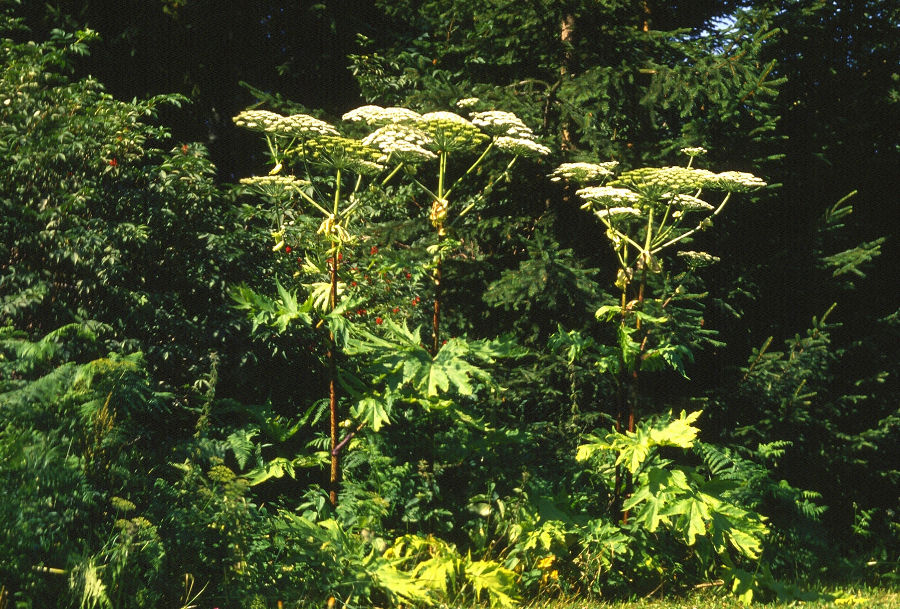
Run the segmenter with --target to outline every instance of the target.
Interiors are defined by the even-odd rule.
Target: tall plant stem
[[[432,328],[432,346],[431,350],[432,356],[436,355],[440,347],[440,325],[442,281],[442,259],[443,255],[441,245],[445,236],[444,220],[440,219],[436,224],[438,240],[437,258],[433,275],[433,279],[435,287],[434,294]],[[447,194],[445,190],[445,176],[447,164],[448,153],[445,151],[440,153],[437,195],[437,202],[442,202],[446,205],[445,198]]]
[[[334,332],[329,329],[329,348],[327,354],[329,373],[329,398],[330,420],[330,443],[331,455],[329,489],[329,499],[332,506],[336,506],[339,477],[339,453],[337,449],[338,441],[338,406],[336,380],[337,373],[336,358],[337,345]],[[337,299],[338,257],[336,251],[332,258],[332,263],[330,271],[330,291],[329,304],[332,312],[336,306]]]
[[[331,455],[329,485],[329,500],[332,506],[336,506],[339,480],[338,422],[337,374],[337,342],[333,331],[329,330],[329,349],[327,354],[329,373],[329,401],[330,423],[330,451]],[[340,252],[340,246],[339,242],[332,241],[330,275],[329,312],[333,312],[337,306],[338,300],[338,275]],[[333,216],[336,222],[339,209],[341,176],[341,172],[339,168],[336,173],[336,182],[333,207]]]
[[[432,355],[436,355],[440,348],[440,318],[441,296],[442,266],[442,260],[439,258],[434,273],[435,290],[433,312],[432,349]],[[443,239],[439,236],[439,241]]]

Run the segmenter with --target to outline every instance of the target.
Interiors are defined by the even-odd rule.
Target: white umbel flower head
[[[710,187],[728,192],[744,192],[761,188],[767,185],[765,181],[758,177],[750,173],[734,171],[716,173]]]
[[[281,135],[306,139],[315,138],[323,135],[336,136],[340,135],[335,127],[324,121],[305,114],[295,114],[279,119],[268,131]]]
[[[270,131],[275,124],[284,117],[276,113],[264,110],[246,110],[241,112],[232,119],[236,126],[256,131]]]
[[[414,123],[420,118],[420,114],[409,109],[400,107],[391,107],[385,108],[375,105],[365,105],[345,113],[342,117],[343,120],[353,122],[363,122],[368,125],[373,126],[381,126],[389,124],[393,124]]]
[[[275,198],[288,197],[299,191],[302,187],[311,184],[306,180],[300,180],[293,176],[284,176],[269,175],[265,176],[257,176],[241,179],[240,183],[262,194]]]
[[[677,255],[685,260],[688,266],[693,269],[701,268],[709,266],[717,262],[721,259],[705,252],[691,251],[680,251]]]
[[[577,190],[576,194],[587,201],[582,207],[585,209],[593,209],[598,206],[607,207],[630,207],[637,205],[641,202],[641,196],[637,193],[631,190],[624,188],[618,188],[606,186],[592,186]]]
[[[522,139],[534,139],[534,134],[530,128],[518,117],[514,113],[494,110],[495,111],[477,112],[472,114],[471,119],[472,123],[479,127],[485,132],[493,136],[505,136]]]
[[[677,194],[672,199],[672,204],[678,209],[684,212],[703,211],[711,211],[715,209],[714,206],[694,196],[683,194]]]
[[[686,147],[679,150],[691,158],[704,155],[708,152],[705,148],[701,147]]]
[[[610,219],[628,217],[639,217],[642,212],[638,209],[630,207],[613,207],[604,209],[596,210],[595,213],[600,219]]]
[[[617,160],[608,162],[600,163],[575,162],[562,164],[553,171],[550,175],[551,181],[559,181],[563,180],[572,181],[581,184],[597,181],[613,175],[613,170],[618,164]]]
[[[550,153],[550,149],[531,139],[502,136],[495,139],[495,144],[498,149],[507,151],[520,156],[527,157],[543,156]]]
[[[468,98],[461,99],[456,102],[456,107],[463,109],[474,107],[476,105],[480,102],[479,98],[472,97]]]
[[[445,111],[438,111],[424,114],[416,123],[416,127],[428,135],[432,140],[428,147],[435,152],[447,152],[459,150],[471,150],[486,142],[489,138],[472,123],[460,115]]]
[[[431,143],[431,139],[423,132],[407,125],[394,124],[381,127],[363,139],[362,143],[368,146],[379,148],[384,155],[378,162],[386,162],[388,158],[407,163],[415,163],[424,162],[438,157],[425,147]]]

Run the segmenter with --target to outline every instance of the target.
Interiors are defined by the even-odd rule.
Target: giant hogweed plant
[[[712,340],[713,333],[704,329],[698,312],[683,305],[702,299],[702,294],[689,294],[692,272],[716,262],[718,258],[706,252],[682,250],[676,253],[685,263],[686,271],[672,275],[663,256],[712,226],[714,218],[723,211],[733,194],[763,187],[766,183],[752,174],[734,171],[719,173],[692,167],[694,158],[706,152],[701,148],[684,148],[689,160],[686,166],[646,167],[615,174],[616,162],[598,163],[565,163],[551,174],[551,180],[566,180],[583,186],[575,192],[584,202],[582,208],[592,213],[602,224],[618,265],[614,286],[618,294],[615,304],[604,305],[596,311],[596,318],[608,322],[617,321],[617,347],[599,349],[596,365],[599,371],[610,376],[617,387],[616,429],[634,432],[640,373],[669,367],[686,377],[685,364],[691,360],[694,344]],[[584,348],[573,349],[577,342],[574,336],[561,333],[556,338],[557,345],[568,345],[572,357]]]
[[[664,524],[709,565],[723,564],[735,582],[735,590],[748,597],[752,595],[752,578],[746,577],[730,554],[751,560],[758,559],[765,530],[761,518],[728,500],[728,486],[718,479],[706,480],[693,469],[680,466],[656,454],[663,445],[691,449],[698,429],[692,425],[701,413],[691,413],[663,426],[638,425],[641,374],[670,368],[684,377],[694,349],[714,340],[712,332],[704,328],[698,303],[704,295],[689,293],[694,272],[719,260],[709,253],[690,250],[676,251],[686,270],[672,275],[665,257],[710,227],[734,194],[764,187],[766,182],[745,172],[718,173],[693,167],[693,160],[705,152],[702,148],[685,148],[689,160],[685,166],[644,167],[615,174],[616,163],[564,163],[551,174],[552,180],[566,180],[583,186],[575,192],[584,202],[582,207],[601,222],[618,267],[614,284],[617,295],[614,303],[601,306],[595,314],[600,321],[616,323],[616,346],[602,346],[584,336],[562,330],[552,340],[555,347],[568,349],[569,359],[591,359],[599,372],[612,379],[617,390],[615,429],[603,439],[592,436],[579,449],[578,460],[590,460],[598,451],[611,456],[612,466],[606,473],[613,482],[611,491],[613,511],[621,510],[621,526],[654,534]]]
[[[278,299],[262,296],[243,286],[232,293],[239,306],[251,312],[255,325],[268,324],[284,332],[293,321],[327,330],[330,428],[330,501],[336,505],[339,476],[339,454],[365,425],[375,431],[390,421],[391,409],[397,398],[443,409],[452,403],[451,395],[473,395],[478,386],[491,385],[490,374],[482,367],[513,352],[508,341],[468,341],[460,337],[442,340],[440,330],[441,264],[456,243],[450,238],[452,223],[470,212],[498,179],[506,175],[518,158],[548,153],[528,127],[512,113],[498,111],[474,112],[471,121],[453,112],[418,113],[408,109],[366,105],[344,114],[344,132],[367,132],[361,139],[342,134],[335,126],[305,114],[285,116],[263,110],[246,110],[234,118],[237,125],[263,134],[273,164],[267,175],[243,179],[242,183],[271,203],[273,250],[302,253],[298,273],[305,299],[278,283]],[[372,321],[353,319],[353,311],[365,311],[366,293],[342,263],[347,247],[369,240],[365,230],[366,197],[391,181],[405,178],[432,198],[428,219],[436,236],[428,251],[431,261],[410,260],[408,266],[427,266],[435,287],[430,347],[425,348],[417,330],[386,313]],[[489,172],[483,189],[460,210],[452,214],[451,198],[463,180],[472,175],[494,151],[510,157],[500,174]],[[451,155],[472,160],[467,170],[450,182]],[[292,472],[292,467],[300,462],[271,464],[257,480]],[[351,403],[348,420],[340,414],[340,389]],[[436,165],[434,184],[428,184],[420,165]],[[339,428],[343,422],[352,430],[340,439]],[[355,356],[355,360],[341,364],[343,356]],[[317,224],[314,236],[307,228]]]

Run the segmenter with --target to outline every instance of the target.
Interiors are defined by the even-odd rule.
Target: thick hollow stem
[[[338,406],[336,380],[337,372],[336,366],[337,346],[333,331],[329,331],[329,350],[327,354],[329,373],[330,440],[331,457],[329,485],[329,499],[332,506],[336,506],[339,477],[338,423]],[[338,296],[337,292],[339,255],[336,247],[333,254],[330,275],[331,284],[330,289],[329,307],[332,311],[336,308]]]
[[[433,312],[432,345],[432,355],[436,355],[440,348],[440,319],[441,297],[442,265],[442,260],[439,259],[434,272],[434,278],[435,288]]]

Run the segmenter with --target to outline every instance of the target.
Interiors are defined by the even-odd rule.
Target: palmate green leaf
[[[644,524],[649,532],[654,532],[658,528],[661,518],[661,513],[665,506],[665,498],[659,494],[653,494],[647,486],[642,486],[635,491],[624,503],[622,507],[623,511],[633,510],[639,506],[641,507],[635,514],[633,522],[636,524]]]
[[[393,403],[393,395],[389,392],[384,394],[366,396],[357,401],[351,409],[351,413],[354,419],[358,421],[365,422],[373,431],[377,432],[385,425],[390,423],[390,414]]]
[[[698,411],[688,414],[682,409],[679,418],[660,428],[655,428],[650,431],[650,438],[654,444],[664,446],[675,446],[683,448],[690,448],[693,444],[700,430],[696,427],[692,425],[699,417],[703,411]]]
[[[450,593],[456,586],[464,567],[462,559],[454,552],[438,552],[433,557],[418,564],[413,572],[418,581],[432,589],[445,593]]]
[[[429,587],[412,574],[399,570],[388,561],[380,558],[375,563],[375,567],[369,571],[371,576],[378,586],[393,596],[412,603],[422,603],[428,605],[434,604],[434,600],[431,595]]]
[[[396,392],[410,389],[430,400],[445,394],[474,395],[477,383],[491,383],[491,374],[476,364],[491,364],[498,358],[517,355],[519,351],[506,339],[494,341],[467,341],[458,337],[448,340],[433,358],[421,343],[418,329],[412,330],[387,318],[383,325],[385,336],[376,336],[361,328],[354,328],[355,336],[348,344],[348,354],[375,354],[372,370],[380,380],[385,382],[387,391]]]
[[[640,428],[633,432],[629,432],[626,434],[610,434],[606,439],[615,438],[609,443],[610,448],[617,449],[619,453],[616,463],[618,465],[624,465],[632,474],[636,473],[647,458],[650,453],[651,447],[651,437],[646,429]]]
[[[478,597],[481,598],[481,593],[487,591],[491,606],[512,607],[519,603],[515,596],[517,575],[512,571],[493,561],[467,561],[465,572]]]
[[[691,546],[695,544],[697,535],[702,536],[706,534],[706,522],[710,519],[709,508],[707,504],[697,497],[693,495],[679,500],[667,509],[667,515],[678,515],[675,525],[686,541],[687,545]]]
[[[617,331],[618,343],[620,351],[620,356],[627,370],[634,370],[636,366],[638,357],[640,353],[640,343],[632,340],[631,336],[636,330],[626,327],[624,324],[619,326]]]
[[[329,457],[326,451],[319,451],[313,454],[296,456],[293,460],[283,457],[277,457],[248,472],[245,477],[251,486],[256,486],[272,478],[281,478],[286,475],[295,480],[295,471],[299,468],[305,468],[324,467],[329,461]]]
[[[714,497],[704,495],[704,499],[710,506],[710,537],[714,545],[720,553],[725,552],[728,545],[739,551],[743,556],[752,559],[757,559],[762,551],[762,543],[768,532],[768,528],[761,517],[732,504],[724,502]]]

